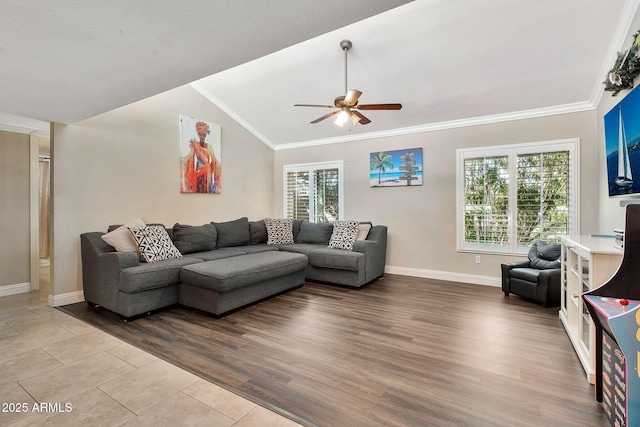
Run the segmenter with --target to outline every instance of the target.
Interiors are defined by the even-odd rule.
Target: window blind
[[[339,218],[339,171],[336,167],[332,169],[319,169],[314,172],[314,192],[315,222],[328,222],[332,223]]]
[[[549,241],[559,241],[561,235],[569,232],[569,151],[560,151],[519,155],[517,161],[517,244],[523,246],[528,246],[537,238]]]
[[[509,218],[508,193],[509,173],[507,156],[498,156],[494,157],[482,157],[465,159],[464,164],[464,241],[487,244],[503,244],[508,241],[509,233]]]
[[[309,220],[310,203],[309,192],[309,171],[290,171],[286,173],[286,192],[285,196],[286,200],[286,217],[289,218]]]
[[[284,186],[283,193],[283,212],[286,218],[301,219],[316,222],[332,222],[342,219],[343,189],[343,164],[340,160],[331,162],[324,162],[283,166],[283,182]]]
[[[573,177],[579,175],[579,139],[567,139],[523,144],[457,150],[457,249],[463,251],[522,254],[526,253],[534,240],[559,241],[562,235],[578,233],[579,215],[579,181]]]

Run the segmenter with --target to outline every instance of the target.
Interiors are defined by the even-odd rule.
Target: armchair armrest
[[[538,277],[538,290],[539,298],[545,307],[550,304],[554,305],[560,301],[555,301],[553,296],[560,296],[561,269],[557,269],[549,269],[541,270]]]
[[[507,297],[510,292],[510,277],[509,273],[511,269],[516,268],[526,268],[530,266],[530,262],[528,260],[524,261],[520,261],[501,264],[502,280],[502,290]]]

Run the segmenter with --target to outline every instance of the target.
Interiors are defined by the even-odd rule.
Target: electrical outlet
[[[475,258],[475,262],[476,264],[480,264],[481,262],[481,257],[480,255],[476,255]]]

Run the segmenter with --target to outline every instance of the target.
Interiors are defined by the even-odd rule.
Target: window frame
[[[290,172],[309,172],[309,206],[310,212],[309,217],[309,221],[314,222],[315,218],[315,200],[314,196],[315,188],[315,171],[329,169],[338,169],[338,216],[337,220],[344,220],[344,165],[342,160],[308,163],[283,165],[283,194],[282,207],[283,217],[287,218],[287,196],[288,192],[287,183],[287,174]]]
[[[580,138],[575,138],[566,139],[494,146],[460,149],[456,150],[456,252],[485,253],[507,255],[522,255],[528,252],[529,246],[517,246],[517,226],[516,222],[517,210],[517,159],[519,155],[565,151],[569,151],[569,165],[568,202],[570,209],[568,235],[579,235],[580,213]],[[464,204],[465,197],[464,188],[465,179],[464,161],[470,158],[504,156],[508,157],[509,182],[508,195],[508,244],[504,245],[466,242],[464,229],[465,225]]]

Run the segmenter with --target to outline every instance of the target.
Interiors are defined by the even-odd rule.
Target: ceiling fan
[[[347,89],[347,52],[353,46],[350,40],[342,40],[339,45],[345,54],[345,91],[346,95],[335,98],[334,105],[296,104],[293,106],[312,107],[335,108],[336,110],[310,122],[314,124],[333,116],[337,115],[335,123],[340,126],[350,120],[354,124],[359,123],[364,125],[372,122],[358,110],[400,110],[403,106],[398,103],[374,104],[358,104],[358,100],[362,93],[361,91],[353,89]]]

